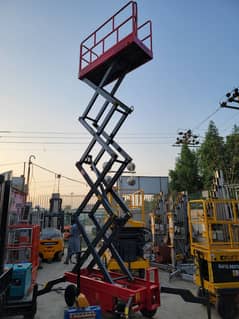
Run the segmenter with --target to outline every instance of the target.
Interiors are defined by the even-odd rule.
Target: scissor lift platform
[[[124,201],[114,189],[116,182],[132,160],[129,155],[115,140],[116,135],[133,109],[114,96],[126,74],[152,59],[152,31],[151,20],[138,27],[137,14],[137,5],[136,1],[131,1],[120,10],[83,41],[80,48],[80,62],[79,77],[95,91],[88,105],[79,120],[92,136],[91,141],[82,155],[76,166],[90,187],[88,192],[75,213],[76,221],[83,239],[88,248],[77,258],[77,262],[71,272],[66,272],[63,277],[52,281],[37,294],[41,295],[50,291],[52,286],[63,281],[67,281],[71,283],[66,289],[65,294],[67,305],[72,306],[75,301],[75,297],[81,293],[85,294],[90,304],[99,304],[103,311],[116,312],[127,318],[129,310],[140,311],[147,317],[152,317],[155,313],[160,304],[160,288],[157,268],[147,270],[145,279],[133,277],[116,248],[113,240],[133,215]],[[105,265],[103,256],[107,248],[119,266],[119,273],[110,272]],[[92,239],[87,233],[79,216],[83,216],[96,226],[96,235]],[[105,221],[102,226],[96,218],[97,210],[101,205],[105,210]],[[111,205],[108,194],[110,195],[119,206],[121,213],[119,217]],[[90,201],[95,195],[96,201],[94,205],[89,205]],[[109,91],[104,87],[115,80]],[[103,106],[99,106],[102,100],[97,98],[104,98]]]
[[[151,21],[147,21],[138,27],[137,16],[137,2],[131,1],[86,38],[81,44],[80,51],[80,58],[79,79],[83,80],[85,78],[97,85],[99,85],[104,75],[111,64],[115,62],[114,68],[109,75],[104,85],[106,85],[119,78],[122,74],[126,74],[147,62],[153,58],[152,45],[152,28]]]

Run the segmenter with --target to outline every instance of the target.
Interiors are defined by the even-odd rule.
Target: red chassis
[[[101,306],[102,311],[107,312],[113,312],[117,311],[117,306],[120,304],[127,305],[133,312],[141,311],[144,316],[151,317],[156,313],[157,309],[160,305],[160,288],[158,272],[158,268],[151,268],[147,270],[145,279],[135,277],[133,281],[127,280],[122,274],[111,272],[109,273],[114,281],[114,285],[105,281],[100,271],[94,269],[90,271],[86,269],[81,269],[80,282],[80,290],[87,298],[90,304],[97,304]],[[65,280],[75,284],[77,283],[77,273],[67,272],[65,272]]]

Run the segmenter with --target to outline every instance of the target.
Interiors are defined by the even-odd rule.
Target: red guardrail
[[[142,32],[143,29],[148,27],[148,31],[146,31],[146,35],[143,36],[142,39],[138,38],[152,53],[152,26],[151,21],[147,21],[139,27],[137,25],[137,2],[131,1],[128,3],[115,14],[105,22],[84,40],[82,42],[80,48],[80,71],[82,70],[100,57],[106,52],[110,49],[115,46],[121,41],[128,36],[131,35],[138,37],[138,31]],[[126,16],[123,20],[119,21],[121,16],[125,14]],[[111,44],[107,47],[107,40]],[[147,39],[149,41],[149,45],[146,44]],[[121,33],[124,35],[121,37]],[[126,32],[126,28],[128,31]]]

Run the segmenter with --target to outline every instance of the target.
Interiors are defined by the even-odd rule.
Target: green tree
[[[197,192],[201,189],[201,183],[200,178],[198,172],[197,157],[195,152],[190,150],[187,144],[183,144],[181,150],[180,156],[176,161],[175,169],[169,171],[170,183],[170,190],[178,192],[186,191],[190,194]]]
[[[226,166],[224,174],[226,179],[228,183],[232,184],[235,183],[239,183],[239,126],[235,125],[234,126],[231,134],[226,137],[225,148],[225,164]]]
[[[220,136],[217,128],[213,121],[210,121],[207,132],[206,133],[204,142],[202,143],[198,152],[198,158],[199,168],[202,179],[204,189],[211,189],[214,173],[216,169],[221,169],[224,171],[225,167],[224,162],[224,142],[222,137]]]

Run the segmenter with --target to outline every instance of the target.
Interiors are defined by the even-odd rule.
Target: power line
[[[193,128],[193,130],[197,129],[203,125],[201,124],[203,124],[208,120],[214,115],[221,109],[220,105],[216,110],[209,115],[202,121],[196,126]]]
[[[0,136],[2,138],[8,138],[12,139],[13,138],[20,139],[24,138],[25,139],[37,139],[41,138],[46,139],[79,139],[79,136],[69,136],[65,137],[53,136],[17,136],[13,135],[15,136]],[[174,137],[172,136],[144,136],[139,135],[137,136],[121,136],[120,139],[158,139],[169,139]],[[83,138],[88,138],[88,136],[83,136]]]
[[[82,184],[86,186],[87,186],[89,185],[81,181],[65,176],[49,169],[41,166],[35,163],[31,162],[32,165],[41,169],[48,172],[65,179],[70,181],[75,182]]]
[[[26,144],[43,145],[88,145],[88,143],[86,142],[44,142],[24,141],[0,141],[0,144]],[[159,142],[155,141],[156,142],[127,142],[123,144],[126,145],[159,145],[159,144],[163,145],[168,145],[168,143]]]
[[[73,132],[69,132],[65,131],[60,132],[56,131],[0,131],[0,134],[33,134],[33,135],[37,134],[52,135],[52,134],[59,135],[64,135],[83,136],[87,136],[89,135],[85,132],[79,132],[81,133]],[[144,131],[143,136],[150,135],[157,136],[164,135],[168,136],[169,135],[168,131],[167,133],[153,132],[145,132]],[[118,136],[124,136],[139,135],[143,133],[141,132],[128,132],[125,134],[121,134]]]

